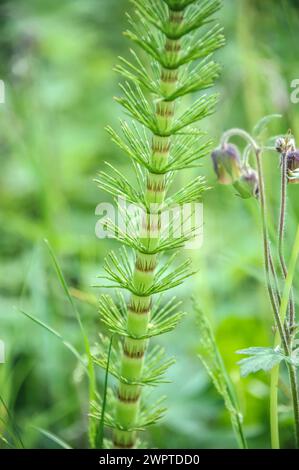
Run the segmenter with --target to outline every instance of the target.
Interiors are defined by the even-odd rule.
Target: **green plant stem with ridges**
[[[181,220],[181,228],[185,232],[177,237],[173,222],[168,220],[169,212],[173,207],[183,209],[185,203],[200,203],[206,186],[203,177],[198,177],[169,196],[168,189],[177,171],[198,166],[198,160],[210,152],[210,144],[196,126],[198,122],[213,112],[217,99],[215,94],[203,94],[187,109],[176,116],[176,101],[182,97],[211,87],[218,75],[219,67],[209,59],[210,55],[225,42],[218,25],[198,35],[199,30],[210,21],[210,17],[220,6],[219,0],[208,0],[203,3],[197,0],[132,0],[135,7],[136,19],[128,17],[133,31],[127,31],[126,35],[145,52],[152,62],[150,68],[146,68],[133,50],[134,64],[123,59],[121,67],[116,68],[127,81],[122,87],[123,97],[116,98],[132,119],[130,126],[125,122],[121,123],[122,136],[118,135],[111,127],[107,129],[113,140],[133,161],[138,187],[134,188],[120,172],[109,165],[115,175],[100,173],[100,187],[115,197],[120,197],[143,209],[143,215],[136,221],[126,210],[125,221],[134,230],[129,233],[107,220],[104,225],[112,230],[112,236],[134,251],[134,267],[125,248],[121,249],[118,258],[112,251],[104,262],[105,275],[99,277],[110,282],[102,287],[124,289],[130,293],[127,301],[120,293],[118,306],[109,296],[102,296],[100,307],[103,322],[108,326],[110,332],[118,334],[123,340],[113,350],[109,371],[118,381],[116,395],[109,400],[105,420],[106,425],[112,428],[112,445],[116,448],[134,448],[140,445],[138,433],[145,427],[157,422],[166,410],[158,405],[151,408],[144,400],[141,408],[142,390],[145,385],[155,385],[164,380],[163,375],[173,361],[163,359],[163,351],[159,348],[148,350],[149,338],[172,330],[183,316],[183,312],[175,312],[178,305],[174,298],[166,303],[160,298],[154,301],[153,296],[178,286],[188,277],[192,275],[190,259],[176,266],[172,264],[177,254],[169,255],[170,251],[176,250],[195,238],[194,228],[183,226],[185,220]],[[94,361],[107,370],[106,352],[100,347],[100,357]],[[159,252],[167,254],[164,266],[158,268]],[[152,99],[143,92],[150,92]]]
[[[136,338],[146,336],[151,313],[152,297],[132,295],[128,306],[127,327],[128,333],[134,338],[128,337],[124,339],[120,376],[126,379],[126,383],[120,381],[118,385],[116,412],[116,419],[117,427],[113,432],[113,443],[116,448],[134,448],[136,444],[137,434],[134,429],[140,412],[141,386],[128,384],[132,381],[138,382],[142,374],[148,340]],[[151,210],[143,217],[141,238],[144,245],[152,252],[159,242],[159,215],[157,209],[164,202],[166,193],[166,176],[152,173],[147,171],[147,186],[145,192],[145,203]],[[155,271],[157,264],[157,255],[137,252],[133,277],[136,290],[142,285],[147,291],[153,284]],[[153,167],[159,167],[162,160],[164,164],[168,163],[171,141],[171,137],[165,137],[157,135],[152,135],[152,150],[151,163]],[[160,100],[156,106],[156,115],[160,130],[164,133],[168,132],[173,121],[175,106],[175,101]],[[176,89],[177,79],[177,70],[168,70],[162,69],[160,78],[161,90],[169,94]],[[180,41],[166,39],[165,46],[165,53],[175,56],[180,51]],[[170,10],[169,21],[177,25],[183,18],[183,12],[174,12]]]

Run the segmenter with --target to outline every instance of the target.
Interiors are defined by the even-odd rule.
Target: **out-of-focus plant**
[[[175,253],[164,261],[162,266],[158,267],[159,255],[182,248],[188,240],[194,239],[194,229],[177,238],[170,229],[171,222],[163,227],[163,214],[174,206],[201,201],[206,186],[202,177],[198,177],[174,194],[168,192],[178,171],[198,166],[199,160],[209,152],[210,143],[194,125],[213,112],[217,99],[216,94],[203,94],[186,109],[179,111],[178,105],[181,98],[195,92],[201,92],[211,87],[219,72],[219,66],[211,60],[211,54],[223,44],[222,28],[217,25],[210,27],[211,17],[220,7],[220,0],[133,0],[136,16],[130,19],[132,30],[125,34],[144,51],[150,60],[150,67],[143,64],[141,56],[132,51],[133,63],[122,58],[117,70],[127,81],[121,86],[124,96],[117,99],[132,120],[131,124],[121,123],[122,137],[109,127],[112,139],[132,160],[135,185],[131,184],[124,175],[109,165],[112,174],[101,172],[98,180],[99,186],[115,197],[120,197],[142,209],[143,214],[134,225],[128,213],[123,215],[126,225],[133,228],[128,235],[107,218],[103,224],[122,244],[132,249],[132,258],[124,247],[118,255],[110,253],[104,266],[106,287],[128,291],[128,299],[119,294],[116,302],[109,296],[103,295],[100,300],[100,311],[102,320],[108,327],[111,333],[119,336],[122,341],[114,343],[111,355],[107,355],[108,339],[102,341],[102,350],[95,358],[96,363],[111,373],[118,381],[116,394],[108,392],[108,398],[104,419],[106,426],[113,429],[112,442],[105,442],[109,446],[120,448],[133,448],[141,445],[137,432],[158,421],[165,411],[159,402],[156,407],[141,398],[143,386],[155,386],[165,380],[164,374],[174,360],[164,358],[164,351],[158,346],[148,350],[149,338],[171,331],[182,317],[183,313],[177,311],[178,303],[174,300],[166,302],[156,296],[179,285],[192,274],[190,259],[174,267]],[[103,406],[95,409],[95,416],[103,416]]]
[[[199,306],[197,302],[195,302],[194,307],[199,328],[199,357],[214,385],[218,393],[222,396],[225,407],[229,414],[233,430],[239,447],[245,449],[247,448],[247,443],[243,426],[243,418],[232,382],[226,369],[212,329],[206,316]]]
[[[269,295],[275,323],[275,338],[273,347],[251,347],[237,352],[249,356],[239,361],[242,376],[261,370],[271,371],[270,419],[272,448],[279,448],[278,395],[279,365],[283,360],[286,364],[288,370],[294,414],[296,447],[299,445],[299,402],[297,378],[298,357],[297,352],[298,339],[296,339],[297,329],[294,298],[293,293],[293,280],[299,248],[299,228],[295,241],[292,255],[288,269],[284,254],[284,234],[286,222],[287,183],[299,183],[298,174],[298,151],[295,147],[295,141],[289,132],[285,137],[277,138],[273,147],[273,138],[268,145],[262,143],[261,136],[271,119],[277,115],[264,117],[257,125],[251,135],[242,129],[231,129],[223,134],[219,148],[212,153],[212,158],[219,184],[231,184],[236,189],[239,196],[246,199],[252,197],[256,199],[260,207],[263,241],[266,284]],[[262,160],[263,153],[265,149],[279,152],[281,159],[280,163],[281,173],[281,199],[277,232],[278,260],[273,257],[270,241],[267,214],[267,205]],[[230,144],[230,139],[237,136],[241,137],[247,144],[241,158],[238,148]],[[253,154],[256,164],[252,166],[250,158]]]

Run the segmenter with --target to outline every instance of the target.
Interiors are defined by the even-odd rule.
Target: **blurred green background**
[[[117,242],[97,239],[95,235],[95,206],[108,198],[98,190],[93,180],[106,159],[123,171],[130,172],[129,159],[111,143],[104,129],[106,124],[117,125],[121,112],[112,97],[118,93],[118,78],[112,70],[118,55],[128,56],[129,43],[121,34],[127,27],[125,12],[132,9],[126,0],[1,0],[0,5],[0,77],[6,84],[6,102],[0,106],[0,336],[6,346],[6,363],[0,366],[0,391],[21,431],[26,448],[50,448],[59,446],[34,428],[41,427],[57,435],[74,447],[87,447],[87,385],[80,366],[60,341],[20,313],[22,309],[50,325],[83,353],[84,349],[78,326],[57,278],[43,238],[50,239],[76,300],[83,322],[93,343],[103,329],[98,316],[96,302],[100,292],[92,287],[101,271],[104,256]],[[272,341],[270,306],[263,283],[262,248],[257,206],[254,200],[241,201],[230,188],[216,186],[208,157],[200,171],[215,188],[206,195],[204,206],[204,243],[201,251],[191,254],[200,273],[176,291],[190,314],[177,329],[160,340],[178,361],[168,374],[173,383],[159,387],[158,393],[166,394],[169,410],[163,422],[149,430],[146,437],[151,447],[178,448],[224,448],[236,446],[228,417],[196,354],[198,339],[190,298],[191,291],[213,324],[224,359],[235,384],[244,414],[245,425],[250,447],[270,447],[268,415],[269,375],[262,373],[240,380],[235,350],[251,346],[270,346]],[[222,96],[217,113],[203,124],[217,142],[224,129],[236,126],[250,130],[264,114],[283,113],[283,119],[275,122],[271,129],[273,135],[292,129],[299,139],[299,106],[290,102],[291,81],[299,77],[298,60],[299,0],[225,0],[218,19],[225,27],[227,46],[216,54],[224,70],[217,86]],[[276,221],[279,195],[279,163],[276,154],[268,152],[264,157],[271,222]],[[283,378],[281,385],[281,410],[282,443],[286,448],[292,445],[291,412]],[[288,212],[287,247],[291,247],[299,212],[298,186],[292,184]],[[98,370],[98,383],[103,384],[103,372]],[[4,408],[0,406],[0,417],[5,418]]]

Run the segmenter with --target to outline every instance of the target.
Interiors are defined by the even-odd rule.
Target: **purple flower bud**
[[[216,173],[219,183],[227,185],[233,183],[239,179],[241,175],[241,161],[239,152],[236,146],[229,144],[225,144],[221,147],[220,147],[213,151],[212,155],[212,159],[215,173]]]
[[[288,151],[287,158],[287,164],[288,178],[288,182],[294,184],[298,184],[299,182],[299,151],[297,148],[297,150],[289,152]]]
[[[244,199],[247,199],[252,197],[259,198],[259,181],[257,172],[253,168],[247,167],[242,169],[242,174],[239,180],[234,183],[234,187],[238,192],[239,196]]]

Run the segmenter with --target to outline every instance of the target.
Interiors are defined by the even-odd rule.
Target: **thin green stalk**
[[[280,447],[279,427],[278,408],[278,401],[277,397],[278,393],[279,371],[280,371],[279,365],[277,365],[272,368],[270,378],[270,423],[271,445],[272,449],[279,449]],[[277,333],[278,341],[280,344],[280,338]]]
[[[275,449],[279,448],[278,414],[278,395],[279,365],[276,365],[271,372],[271,401],[270,405],[271,421],[271,437],[272,447]],[[297,262],[299,253],[299,226],[298,226],[289,266],[287,277],[285,283],[279,314],[282,322],[285,320],[291,292]],[[292,364],[288,364],[288,369],[289,373],[292,397],[295,422],[295,429],[296,447],[298,447],[299,441],[299,404],[298,389],[296,375],[296,369]],[[281,345],[281,340],[279,334],[276,332],[274,344],[274,348]]]
[[[112,335],[110,339],[107,358],[107,365],[105,373],[104,385],[103,392],[103,397],[101,413],[100,423],[98,427],[96,438],[96,447],[99,449],[103,449],[104,431],[105,415],[106,411],[107,397],[108,387],[109,369],[111,356],[112,346],[114,335]]]

